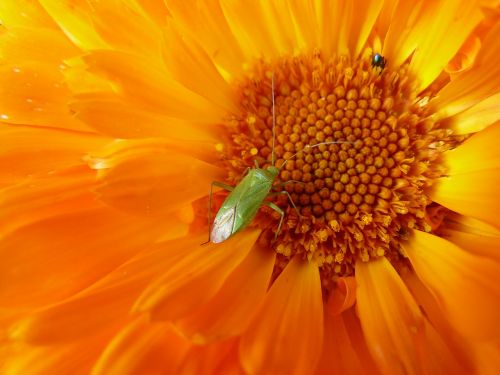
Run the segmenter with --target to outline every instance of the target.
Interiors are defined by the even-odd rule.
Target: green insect
[[[230,192],[220,208],[216,216],[209,236],[209,240],[214,243],[221,243],[240,230],[248,226],[254,219],[260,207],[264,205],[269,207],[275,211],[281,216],[275,236],[276,239],[280,232],[284,217],[284,213],[282,209],[275,204],[264,199],[280,194],[286,194],[295,210],[298,211],[290,195],[286,190],[271,192],[274,187],[274,182],[280,171],[285,165],[287,161],[306,149],[310,149],[324,144],[347,143],[352,142],[324,142],[313,145],[308,145],[301,151],[293,155],[282,164],[280,168],[274,166],[274,136],[275,120],[274,97],[274,76],[272,76],[273,130],[272,165],[266,168],[260,168],[257,162],[255,168],[248,168],[244,177],[235,187],[219,182],[213,182],[210,193],[209,206],[209,226],[210,224],[210,217],[213,185],[222,188]]]

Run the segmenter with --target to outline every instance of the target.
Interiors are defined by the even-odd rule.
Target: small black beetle
[[[382,71],[385,67],[387,60],[381,54],[377,53],[373,55],[371,64],[373,68],[374,67],[378,67],[382,69]]]

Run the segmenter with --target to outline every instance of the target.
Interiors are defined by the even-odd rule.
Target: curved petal
[[[91,21],[91,26],[103,40],[107,44],[112,48],[118,50],[127,50],[133,53],[147,56],[153,59],[159,60],[161,55],[160,51],[161,29],[149,18],[140,5],[134,0],[107,0],[105,1],[96,1],[92,2],[91,9],[86,10],[85,18]],[[71,32],[73,24],[68,29]]]
[[[108,48],[107,44],[103,41],[95,30],[88,16],[91,12],[91,5],[85,2],[78,2],[78,4],[70,0],[39,0],[39,2],[45,10],[59,26],[74,44],[83,49],[91,49]]]
[[[173,117],[192,120],[205,120],[220,121],[225,114],[223,110],[218,109],[209,101],[190,91],[181,85],[172,80],[167,70],[157,63],[143,57],[120,51],[99,50],[90,52],[82,58],[87,65],[88,71],[112,81],[125,97],[133,103],[151,111]]]
[[[446,121],[447,125],[457,134],[468,134],[478,132],[499,121],[500,121],[500,92],[485,99],[470,107],[466,110],[451,117]]]
[[[434,99],[429,104],[436,112],[436,118],[439,119],[452,116],[460,112],[493,95],[498,93],[500,70],[500,66],[494,58],[500,54],[500,42],[498,38],[500,31],[500,23],[496,22],[496,24],[490,31],[484,40],[480,50],[471,69],[461,74],[444,87]]]
[[[220,0],[208,0],[194,4],[183,0],[164,0],[175,21],[180,23],[182,27],[182,31],[196,39],[205,50],[209,56],[213,58],[217,65],[234,75],[241,73],[245,60],[242,46],[239,45],[229,27],[228,23],[221,7]]]
[[[73,118],[67,106],[71,93],[65,82],[63,73],[65,66],[60,64],[32,61],[24,61],[18,64],[9,62],[0,66],[0,80],[2,84],[0,88],[0,122],[7,123],[29,125],[37,125],[83,131],[90,130],[85,124]]]
[[[189,121],[172,118],[159,114],[155,114],[141,108],[131,106],[127,101],[117,95],[112,94],[107,96],[103,95],[93,96],[89,94],[84,97],[80,96],[77,100],[72,101],[69,105],[76,117],[100,133],[117,138],[143,138],[160,137],[170,139],[215,143],[215,137],[217,133],[216,124],[210,123]]]
[[[240,347],[240,356],[244,369],[248,372],[254,374],[307,374],[313,372],[321,352],[323,337],[323,305],[321,291],[321,285],[318,267],[315,263],[302,260],[298,257],[294,257],[274,283],[268,293],[261,308],[242,337]]]
[[[357,261],[356,266],[356,279],[358,283],[357,304],[359,316],[368,347],[382,373],[399,374],[444,373],[466,373],[460,367],[439,336],[425,318],[401,279],[387,259],[380,258],[367,262]]]
[[[102,331],[109,327],[119,328],[123,324],[127,324],[130,318],[129,313],[135,301],[152,281],[164,274],[165,270],[180,259],[186,256],[205,239],[206,235],[198,235],[163,242],[138,254],[98,280],[92,285],[77,294],[63,301],[27,314],[12,325],[9,334],[11,338],[40,345],[59,344],[81,340],[96,332]]]
[[[163,34],[162,53],[163,59],[170,73],[179,82],[189,89],[230,113],[238,114],[239,110],[238,107],[237,96],[233,89],[224,79],[214,64],[213,60],[194,39],[181,34],[179,28],[174,24],[170,24]]]
[[[21,227],[9,233],[3,234],[0,239],[0,255],[3,259],[0,265],[0,305],[4,308],[43,306],[67,298],[98,280],[160,236],[168,224],[150,219],[141,219],[106,208],[94,206],[90,209],[53,216]]]
[[[500,288],[497,281],[500,270],[500,263],[466,252],[447,240],[424,232],[415,231],[410,241],[403,244],[405,250],[418,276],[436,297],[443,311],[455,329],[467,337],[482,340],[498,338],[500,334],[500,318],[498,314],[500,307]]]
[[[354,277],[341,277],[336,281],[336,286],[331,293],[325,306],[325,311],[332,315],[337,315],[350,308],[353,306],[356,300],[356,281]]]
[[[193,375],[197,374],[216,375],[246,375],[242,369],[238,359],[238,341],[234,339],[219,342],[204,346],[193,345],[186,355],[176,374],[181,375]]]
[[[5,0],[0,3],[0,13],[2,21],[2,25],[6,25],[7,27],[22,26],[48,28],[57,28],[57,26],[48,14],[43,9],[38,2],[34,2],[30,0]]]
[[[436,299],[431,292],[419,279],[414,271],[402,272],[402,278],[405,284],[414,297],[416,301],[423,310],[427,318],[432,325],[443,339],[445,343],[454,356],[464,369],[469,373],[473,373],[473,360],[471,343],[459,334],[451,325],[442,311]]]
[[[248,229],[237,234],[221,244],[210,243],[204,246],[200,246],[174,264],[171,264],[168,270],[145,290],[136,302],[133,310],[138,311],[150,311],[153,319],[176,319],[186,315],[209,300],[215,295],[229,275],[241,262],[252,248],[260,233],[259,229]]]
[[[247,326],[266,294],[273,270],[276,254],[272,249],[259,247],[256,243],[248,255],[241,263],[228,277],[218,292],[212,299],[193,314],[182,319],[176,323],[179,329],[194,342],[199,343],[221,339],[241,333]]]
[[[443,177],[439,179],[430,194],[431,198],[438,203],[463,215],[473,217],[500,228],[500,220],[498,214],[500,207],[500,196],[497,187],[500,182],[500,150],[497,146],[497,141],[500,137],[500,122],[474,135],[458,147],[444,154],[445,162],[448,167],[448,177]]]
[[[484,256],[500,261],[500,230],[497,229],[478,220],[472,218],[459,215],[448,215],[445,224],[440,229],[440,236],[445,238],[457,245],[461,248],[477,255]]]
[[[461,1],[445,2],[422,1],[416,2],[408,2],[400,1],[394,13],[394,17],[385,39],[383,53],[390,63],[398,66],[413,53],[410,69],[419,80],[417,90],[423,90],[440,74],[462,45],[473,29],[481,19],[481,13],[474,2],[462,0]],[[449,30],[456,30],[451,34]]]
[[[130,375],[140,373],[163,374],[175,373],[190,345],[175,333],[169,323],[151,323],[144,316],[129,324],[117,335],[111,340],[91,370],[93,375],[114,374]]]
[[[98,185],[95,190],[102,201],[117,208],[143,216],[167,216],[174,210],[208,194],[211,182],[222,178],[221,170],[214,166],[187,155],[178,153],[171,149],[163,148],[155,148],[154,142],[148,145],[143,142],[145,147],[130,148],[117,146],[117,152],[106,158],[94,157],[89,160],[95,168],[99,170]],[[134,143],[127,143],[133,147]]]
[[[56,30],[45,28],[35,28],[31,24],[30,27],[11,27],[0,35],[0,50],[3,56],[2,59],[8,57],[9,62],[37,61],[50,62],[56,64],[62,64],[64,59],[74,57],[81,52],[78,48],[73,45],[64,35]]]

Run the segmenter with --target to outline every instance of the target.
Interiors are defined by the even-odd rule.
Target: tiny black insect
[[[382,70],[384,69],[387,62],[386,58],[384,57],[380,54],[377,53],[373,55],[371,64],[373,68],[374,67],[378,67],[382,69]]]

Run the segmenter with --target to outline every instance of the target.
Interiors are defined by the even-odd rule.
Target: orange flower
[[[0,5],[0,227],[0,371],[7,374],[379,374],[495,374],[499,372],[500,302],[499,272],[500,216],[499,182],[500,30],[498,1],[387,1],[113,0],[1,0]],[[274,189],[289,192],[268,198],[284,211],[284,224],[278,232],[279,214],[264,206],[248,226],[220,244],[206,243],[208,191],[213,180],[237,186],[246,167],[270,167],[275,155],[279,171]],[[218,192],[213,195],[214,214],[227,194]]]

